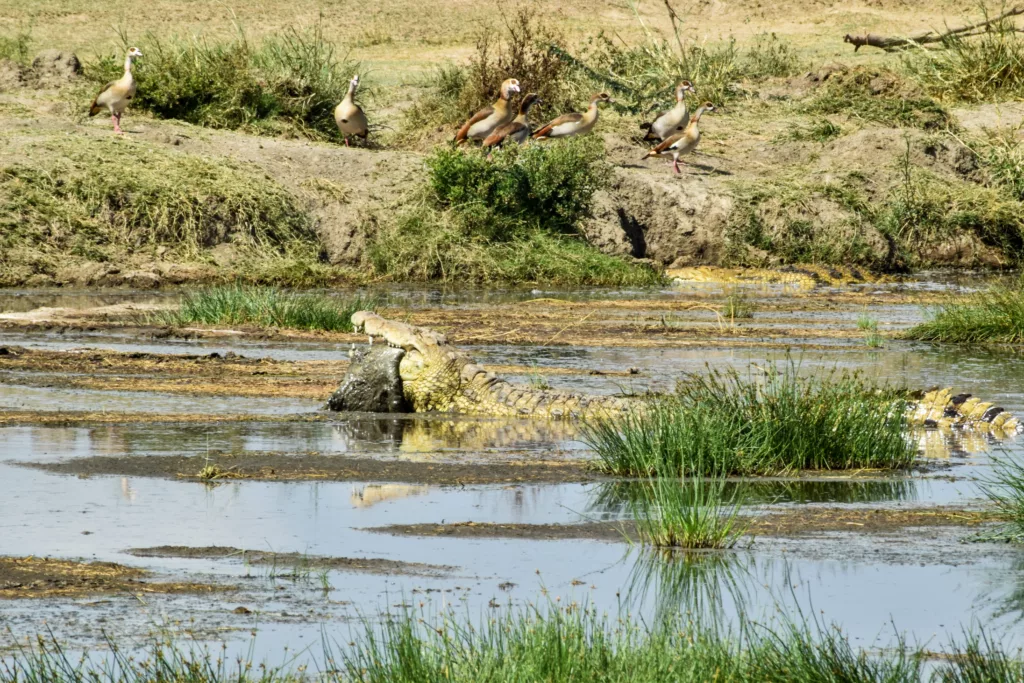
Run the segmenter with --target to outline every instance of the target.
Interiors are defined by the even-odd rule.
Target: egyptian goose
[[[509,101],[511,94],[520,92],[520,86],[517,79],[507,79],[501,84],[499,98],[493,105],[483,108],[466,121],[456,134],[455,143],[460,145],[470,139],[484,140],[498,127],[510,122],[514,116],[514,110],[509,108]]]
[[[689,113],[685,101],[686,92],[696,93],[694,86],[688,81],[684,80],[677,87],[675,92],[676,100],[675,106],[666,112],[659,114],[652,123],[648,124],[644,140],[654,140],[661,141],[686,129],[689,121]]]
[[[527,118],[530,107],[541,101],[538,94],[530,93],[525,96],[520,104],[518,115],[512,122],[498,126],[483,142],[483,147],[499,147],[507,141],[522,144],[528,140],[531,132],[531,128]]]
[[[539,140],[550,138],[566,137],[588,133],[596,123],[598,116],[598,104],[604,102],[613,102],[612,98],[606,93],[599,93],[594,96],[586,113],[582,114],[576,113],[565,114],[553,120],[533,134],[533,138]]]
[[[350,82],[347,94],[334,110],[334,117],[338,128],[344,138],[345,146],[350,146],[349,137],[354,136],[362,137],[366,141],[369,133],[367,119],[361,107],[355,103],[354,96],[359,84],[359,76],[355,75]]]
[[[124,74],[120,79],[107,83],[100,91],[91,104],[89,114],[93,116],[106,109],[110,112],[115,131],[118,135],[123,133],[120,124],[121,117],[136,92],[136,83],[131,71],[134,60],[143,55],[137,47],[132,47],[128,50],[124,65]]]
[[[644,159],[657,156],[672,156],[672,162],[675,173],[680,173],[679,166],[679,156],[693,152],[696,148],[700,140],[700,132],[698,126],[701,117],[704,113],[716,111],[714,105],[710,102],[705,102],[693,115],[684,131],[670,137],[657,146],[646,155]]]

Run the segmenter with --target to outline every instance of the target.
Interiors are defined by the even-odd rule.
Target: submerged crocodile
[[[589,418],[621,414],[639,403],[637,399],[535,389],[511,384],[487,371],[463,352],[448,343],[444,335],[432,330],[386,319],[372,312],[360,311],[351,316],[356,330],[384,340],[387,345],[374,345],[355,357],[342,384],[328,402],[328,409],[342,411],[395,412],[443,412],[495,417],[534,417],[560,419]],[[914,395],[909,393],[908,422],[916,426],[989,430],[998,434],[1021,431],[1022,426],[1016,417],[999,407],[966,394],[954,394],[950,389],[934,389]]]

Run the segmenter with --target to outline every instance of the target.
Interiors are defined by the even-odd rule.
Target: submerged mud
[[[800,537],[829,532],[852,532],[864,534],[886,534],[921,527],[974,527],[996,521],[992,513],[949,507],[903,509],[881,508],[874,509],[808,506],[780,512],[772,511],[750,519],[746,534],[750,536]],[[492,524],[468,521],[459,523],[395,525],[366,529],[374,532],[402,536],[438,536],[464,538],[500,538],[542,540],[588,539],[593,540],[635,542],[641,539],[632,521],[592,522],[573,524]]]
[[[60,559],[30,557],[0,557],[0,599],[41,598],[69,598],[99,594],[132,593],[161,593],[166,594],[219,592],[233,590],[233,586],[185,582],[164,582],[147,580],[151,572],[110,562],[85,562]]]
[[[341,570],[392,575],[424,575],[433,576],[446,574],[458,569],[454,566],[400,561],[377,558],[326,557],[289,552],[276,552],[240,549],[235,547],[217,546],[194,547],[188,546],[157,546],[146,548],[133,548],[126,551],[131,556],[153,558],[232,559],[255,565],[267,565],[292,571],[329,570]]]
[[[469,463],[392,460],[311,454],[266,454],[250,453],[240,457],[176,456],[117,457],[94,456],[53,463],[14,462],[19,465],[58,474],[82,476],[109,475],[182,479],[213,483],[230,480],[292,481],[297,480],[396,482],[441,485],[467,485],[505,483],[557,483],[594,481],[602,478],[585,463],[578,461],[552,462],[529,462]]]

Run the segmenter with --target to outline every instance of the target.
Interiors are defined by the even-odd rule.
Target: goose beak
[[[518,85],[514,84],[510,84],[509,86],[509,90],[516,93],[520,92],[520,88]]]

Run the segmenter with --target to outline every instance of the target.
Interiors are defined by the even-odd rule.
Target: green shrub
[[[938,307],[927,320],[904,333],[905,338],[925,341],[957,343],[993,343],[1016,344],[1024,343],[1024,282],[1020,281],[1012,287],[998,286],[952,299]]]
[[[322,24],[306,31],[291,28],[254,46],[243,35],[230,42],[213,42],[199,37],[163,39],[148,34],[141,43],[145,56],[136,63],[134,71],[139,85],[133,105],[161,118],[178,119],[202,126],[276,133],[286,129],[313,138],[332,138],[338,134],[332,111],[346,94],[350,78],[359,71],[359,64],[338,56],[336,46],[324,37]],[[96,82],[106,82],[121,75],[124,53],[103,58],[89,73]]]
[[[580,90],[571,78],[569,66],[560,55],[565,54],[564,38],[534,9],[522,6],[511,16],[501,15],[501,25],[497,30],[488,25],[477,37],[475,49],[467,66],[446,65],[438,68],[427,82],[425,95],[405,114],[405,128],[410,129],[460,125],[474,112],[494,102],[498,97],[500,84],[509,77],[519,80],[522,95],[533,92],[540,94],[541,100],[531,111],[531,117],[538,121],[577,109],[591,93]]]
[[[176,311],[155,316],[155,322],[173,325],[206,324],[251,325],[265,327],[352,332],[351,317],[356,311],[376,309],[378,300],[360,295],[337,297],[309,293],[303,294],[266,287],[235,286],[207,288],[185,293]]]
[[[444,148],[437,150],[427,158],[429,194],[432,202],[441,209],[453,209],[461,216],[470,232],[490,240],[506,240],[530,230],[541,229],[554,233],[572,233],[590,210],[593,194],[607,183],[608,169],[603,160],[603,145],[599,137],[590,136],[558,141],[547,145],[511,146],[496,151],[490,159],[472,151]]]
[[[905,401],[893,392],[876,390],[855,375],[833,372],[823,376],[799,377],[793,364],[784,367],[768,366],[763,377],[741,376],[734,368],[723,372],[714,370],[681,383],[673,395],[655,400],[622,416],[586,423],[582,439],[598,453],[598,468],[616,475],[649,476],[665,472],[687,475],[719,474],[772,475],[809,469],[902,468],[912,464],[917,450],[907,437],[908,428],[904,419]]]
[[[440,148],[427,158],[428,173],[423,191],[374,229],[368,255],[376,272],[397,279],[490,282],[547,282],[565,284],[646,285],[661,282],[661,275],[650,266],[635,264],[597,251],[576,233],[582,220],[589,214],[594,192],[605,184],[607,176],[600,138],[591,136],[498,150],[490,160],[475,150]]]

